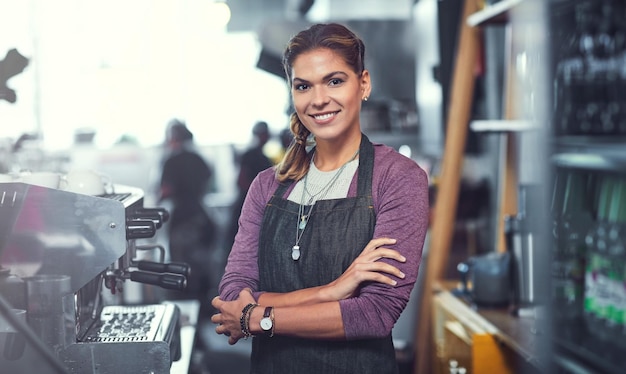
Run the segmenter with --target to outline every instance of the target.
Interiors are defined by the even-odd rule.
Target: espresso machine
[[[114,193],[98,196],[87,195],[22,183],[0,183],[0,367],[8,373],[54,372],[75,373],[169,373],[172,362],[180,359],[180,311],[174,303],[142,304],[128,304],[123,302],[124,285],[128,282],[137,282],[171,290],[183,290],[186,286],[190,267],[183,263],[164,263],[164,248],[158,244],[140,245],[140,239],[152,238],[169,218],[169,213],[163,208],[144,208],[143,190],[114,184]],[[139,251],[154,251],[158,259],[154,261],[139,260]]]

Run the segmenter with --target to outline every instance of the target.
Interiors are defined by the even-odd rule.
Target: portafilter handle
[[[143,271],[134,271],[130,273],[130,279],[136,282],[155,285],[162,288],[182,291],[186,288],[187,284],[187,278],[184,276],[179,274],[165,273],[158,273]]]
[[[145,214],[157,214],[160,216],[160,220],[164,223],[168,221],[170,217],[169,213],[166,209],[157,207],[153,208],[149,208],[141,207],[143,208],[138,208],[134,210],[134,212],[140,215]]]
[[[153,221],[156,229],[160,229],[163,223],[163,219],[161,215],[157,212],[152,210],[142,209],[137,209],[132,214],[128,214],[127,219],[131,221],[146,220]]]
[[[147,238],[151,238],[155,236],[156,232],[156,228],[155,224],[152,220],[138,219],[136,220],[129,217],[126,221],[126,238],[127,240]]]
[[[189,265],[181,262],[165,263],[146,261],[137,261],[136,264],[137,268],[140,270],[157,273],[168,273],[179,274],[184,276],[189,277],[191,270]]]

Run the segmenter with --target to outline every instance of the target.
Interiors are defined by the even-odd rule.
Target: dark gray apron
[[[301,258],[295,262],[291,257],[298,217],[299,205],[282,197],[293,182],[280,185],[265,208],[260,237],[259,250],[260,290],[281,293],[323,285],[337,279],[348,267],[372,238],[376,219],[371,195],[374,158],[374,149],[368,138],[362,134],[358,172],[357,197],[317,201],[300,242]],[[342,341],[315,340],[275,335],[274,337],[261,336],[255,337],[252,344],[251,373],[278,374],[322,374],[371,373],[382,374],[398,372],[391,335],[383,338]]]

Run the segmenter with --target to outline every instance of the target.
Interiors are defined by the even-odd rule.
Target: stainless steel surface
[[[54,275],[65,275],[70,277],[71,291],[76,292],[124,254],[126,250],[125,225],[125,208],[121,202],[110,199],[95,197],[21,183],[0,183],[0,218],[2,222],[0,229],[0,265],[11,270],[12,274],[25,278],[39,274]]]
[[[179,323],[180,312],[176,304],[165,304],[138,306],[115,306],[104,308],[99,321],[94,325],[85,341],[70,345],[59,354],[62,361],[68,364],[68,372],[77,374],[90,373],[169,373],[172,361],[180,359]]]
[[[181,316],[180,332],[181,350],[181,358],[178,360],[171,363],[170,374],[188,374],[190,371],[190,365],[192,360],[192,356],[196,339],[196,333],[198,327],[198,316],[200,309],[200,302],[196,300],[177,300],[172,302],[179,308]],[[236,372],[234,369],[232,372]]]
[[[7,357],[0,357],[0,367],[9,367],[12,372],[30,372],[34,364],[47,366],[46,347],[70,373],[169,373],[172,362],[180,358],[179,309],[172,303],[126,306],[121,296],[125,282],[137,278],[141,281],[167,288],[181,289],[186,284],[187,264],[163,264],[163,247],[157,245],[137,245],[136,239],[151,238],[170,216],[163,208],[143,208],[143,191],[136,188],[115,185],[115,194],[92,196],[21,183],[1,183],[0,188],[0,288],[3,298],[14,308],[26,310],[27,330],[32,332],[36,342],[42,341],[44,349],[38,352],[27,344],[23,357],[9,361]],[[139,261],[136,257],[137,250],[160,250],[160,262]]]

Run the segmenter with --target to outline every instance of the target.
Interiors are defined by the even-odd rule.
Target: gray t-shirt
[[[348,190],[351,182],[358,167],[358,159],[347,162],[345,167],[330,171],[321,171],[316,167],[314,162],[311,162],[309,171],[307,177],[298,181],[288,197],[289,200],[299,204],[308,205],[312,204],[319,200],[343,198],[347,197]]]

